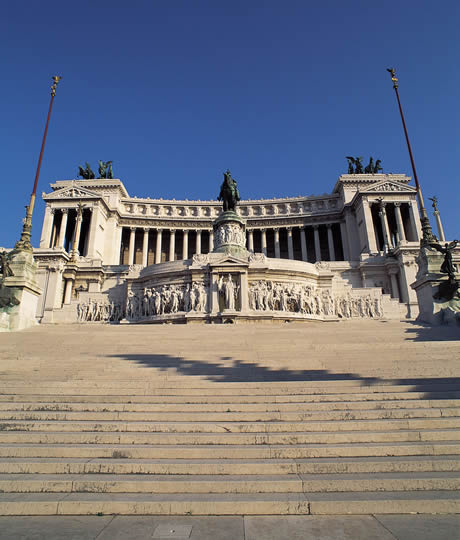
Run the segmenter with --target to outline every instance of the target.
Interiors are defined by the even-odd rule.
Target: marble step
[[[0,421],[0,438],[9,433],[26,433],[47,432],[78,433],[83,434],[88,432],[123,433],[182,434],[238,434],[291,433],[296,437],[298,433],[315,432],[327,433],[365,431],[388,432],[400,430],[431,430],[454,429],[460,427],[460,417],[445,417],[441,418],[366,419],[358,420],[310,420],[299,422],[276,421],[262,422],[245,421],[241,422],[203,422],[193,421],[145,422],[135,421],[125,422],[119,421],[115,422],[102,420],[98,422],[90,421],[32,421],[26,420]],[[460,429],[458,435],[460,437]]]
[[[45,381],[37,393],[37,383],[26,386],[13,386],[9,384],[0,388],[0,395],[33,395],[50,396],[67,395],[90,396],[109,395],[129,396],[134,394],[142,396],[213,396],[217,394],[221,396],[237,396],[258,395],[266,397],[271,396],[323,396],[344,395],[344,387],[340,385],[321,388],[319,384],[309,387],[303,385],[290,387],[279,385],[268,389],[263,386],[249,387],[242,385],[231,387],[220,387],[215,385],[203,387],[192,387],[186,386],[179,388],[164,386],[127,387],[123,383],[110,385],[103,384],[92,386],[79,385],[75,383],[49,387]],[[460,392],[458,384],[452,385],[399,385],[353,386],[347,387],[345,395],[357,394],[362,395],[384,394],[389,395],[413,394],[417,396],[428,393],[433,394],[441,393],[447,397],[454,398],[460,398]]]
[[[133,403],[120,401],[116,403],[96,401],[68,401],[66,396],[63,401],[35,401],[0,401],[0,414],[4,415],[8,412],[30,411],[34,413],[59,412],[81,413],[87,412],[96,414],[125,413],[205,413],[272,412],[314,413],[319,411],[329,413],[335,411],[340,411],[345,414],[351,411],[369,411],[418,409],[425,411],[429,410],[450,414],[450,411],[460,411],[460,399],[392,400],[309,402],[280,402],[259,400],[255,402],[230,402],[226,399],[223,403],[215,401],[209,403],[161,402],[150,403],[146,402]]]
[[[70,393],[54,394],[20,393],[0,394],[0,402],[58,403],[63,402],[70,403],[77,402],[94,403],[98,404],[105,403],[146,403],[150,404],[175,403],[200,403],[205,404],[218,403],[300,403],[358,402],[389,401],[435,400],[456,401],[460,400],[460,391],[432,392],[403,392],[397,393],[393,392],[371,393],[307,394],[253,394],[249,392],[245,394],[222,394],[216,389],[214,394],[205,394],[200,393],[187,395],[167,394],[155,394],[141,395],[133,394],[131,389],[126,394],[112,393],[104,388],[104,393],[98,394]]]
[[[256,515],[307,514],[314,515],[337,514],[377,514],[432,513],[448,514],[460,513],[460,496],[458,492],[450,491],[418,491],[319,493],[217,494],[161,494],[47,493],[12,493],[0,494],[0,515],[100,515],[109,514],[132,515]]]
[[[21,474],[11,475],[0,474],[0,493],[24,493],[28,492],[45,493],[61,492],[70,493],[76,492],[103,493],[158,493],[162,494],[177,493],[295,493],[371,491],[460,490],[460,473],[451,471],[445,472],[379,473],[329,474],[229,475],[152,475],[80,474],[76,475],[42,474]]]
[[[191,412],[185,406],[178,412],[130,412],[52,411],[16,410],[0,411],[0,423],[11,422],[15,420],[28,421],[97,421],[164,422],[265,422],[283,421],[287,422],[304,421],[333,421],[410,419],[419,419],[460,417],[460,407],[445,408],[401,409],[387,409],[323,411],[312,412],[307,410],[295,412],[283,412],[275,410],[266,412],[253,412],[243,411],[235,412],[229,407],[218,412]]]
[[[232,433],[223,429],[219,432],[178,433],[138,432],[83,432],[77,431],[73,432],[51,431],[44,432],[36,431],[0,431],[0,443],[64,444],[123,444],[186,445],[273,445],[358,443],[373,443],[423,441],[427,442],[442,441],[460,441],[460,430],[456,428],[446,428],[444,429],[403,429],[391,431],[370,431],[310,432]]]
[[[140,474],[173,475],[177,474],[214,475],[243,474],[262,475],[289,474],[373,473],[382,472],[432,472],[453,471],[460,472],[460,456],[451,455],[443,456],[416,456],[347,458],[269,459],[207,459],[143,459],[106,459],[96,458],[88,460],[87,458],[0,458],[0,474]]]

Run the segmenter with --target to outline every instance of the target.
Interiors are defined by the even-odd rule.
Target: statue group
[[[250,309],[261,311],[277,311],[298,313],[302,315],[327,316],[334,316],[340,318],[362,317],[379,318],[383,316],[383,311],[380,297],[373,297],[369,295],[356,297],[349,293],[333,296],[329,290],[319,291],[313,286],[296,283],[289,284],[264,280],[260,280],[250,285],[249,291],[249,303]]]
[[[348,161],[348,174],[376,174],[384,170],[381,166],[381,160],[379,159],[374,163],[372,155],[370,158],[369,163],[364,169],[362,163],[363,157],[359,157],[345,156]]]
[[[98,178],[103,179],[113,179],[112,161],[102,162],[104,161],[98,161],[99,166],[98,169]],[[95,174],[88,162],[85,162],[85,168],[79,166],[79,172],[78,176],[80,176],[84,179],[95,179]]]
[[[445,256],[440,268],[440,272],[448,275],[448,281],[440,283],[438,291],[434,296],[437,300],[451,300],[456,296],[458,296],[459,283],[457,281],[455,276],[457,269],[453,262],[453,251],[460,242],[456,240],[446,244],[443,246],[438,243],[430,243],[429,246],[435,249]]]
[[[240,197],[238,189],[236,180],[232,178],[230,171],[228,169],[224,174],[224,180],[221,186],[219,195],[217,200],[223,202],[223,212],[231,211],[235,211],[237,203],[240,201]]]

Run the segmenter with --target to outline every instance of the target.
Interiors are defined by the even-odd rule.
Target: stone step
[[[51,431],[44,432],[36,431],[0,431],[0,443],[64,444],[125,444],[188,445],[273,445],[363,443],[424,441],[428,442],[441,441],[460,441],[460,431],[456,428],[434,429],[428,429],[369,431],[349,431],[345,430],[338,432],[285,432],[235,433],[229,432],[223,427],[220,432],[196,432],[186,433],[170,432],[166,433],[160,432],[94,432],[90,431],[86,432],[77,431],[73,432]]]
[[[0,395],[39,395],[44,396],[73,395],[84,396],[89,395],[94,396],[107,395],[130,396],[134,394],[138,396],[213,396],[217,393],[221,396],[245,396],[249,395],[272,396],[335,396],[344,394],[342,385],[332,386],[323,389],[318,383],[309,387],[303,386],[286,386],[278,385],[267,389],[262,386],[248,387],[241,385],[234,387],[216,387],[216,383],[211,386],[193,388],[185,386],[181,388],[176,388],[168,386],[158,387],[149,386],[143,387],[127,387],[123,384],[117,385],[102,384],[94,386],[89,386],[74,384],[63,384],[54,388],[47,385],[46,381],[37,393],[37,384],[28,386],[16,386],[8,385],[0,389]],[[347,388],[347,396],[352,394],[365,395],[381,394],[392,395],[411,394],[418,397],[422,394],[428,393],[433,394],[441,393],[445,396],[452,398],[460,398],[460,392],[457,385],[445,385],[399,385],[351,386]]]
[[[79,444],[71,443],[61,444],[24,442],[20,443],[0,443],[0,457],[27,458],[78,458],[157,459],[275,459],[370,457],[399,456],[429,456],[460,455],[460,441],[424,442],[417,440],[401,442],[366,442],[366,444],[347,443],[335,444],[301,444],[217,445],[213,444],[187,445],[121,444],[87,443]]]
[[[236,402],[185,403],[185,401],[174,403],[163,402],[149,403],[133,403],[121,401],[117,403],[94,401],[77,401],[69,402],[66,397],[64,401],[45,402],[13,401],[0,402],[1,419],[9,412],[13,414],[20,411],[30,411],[34,413],[59,412],[84,412],[109,414],[114,413],[204,413],[273,412],[291,412],[300,414],[319,411],[329,413],[335,411],[369,411],[418,409],[422,410],[441,411],[443,415],[449,415],[450,411],[460,411],[460,399],[416,400],[395,400],[351,401],[311,402],[307,403],[258,401],[254,403]]]
[[[249,434],[270,433],[292,433],[296,437],[298,433],[315,432],[327,433],[360,431],[373,432],[407,430],[433,430],[454,429],[460,427],[460,417],[445,417],[441,418],[377,419],[350,420],[311,420],[300,422],[274,421],[264,422],[252,422],[248,421],[238,422],[200,422],[196,421],[142,422],[137,421],[125,422],[114,422],[102,420],[96,423],[92,421],[32,421],[26,420],[0,421],[0,441],[2,436],[12,432],[20,433],[51,432],[74,433],[84,434],[88,432],[121,433],[190,434],[220,434],[224,433],[233,434],[245,433]],[[460,438],[460,429],[458,434]]]
[[[159,493],[163,494],[176,493],[295,493],[371,491],[456,490],[460,489],[460,474],[452,471],[445,472],[377,473],[332,474],[226,475],[150,475],[136,474],[132,475],[96,474],[61,475],[57,474],[22,474],[10,475],[0,474],[0,492],[7,493],[44,492],[132,493]]]
[[[312,412],[307,410],[300,412],[282,412],[274,410],[270,412],[249,412],[245,411],[235,412],[228,408],[218,412],[190,412],[185,405],[182,411],[172,412],[104,412],[82,411],[69,411],[63,412],[22,410],[18,411],[0,411],[0,423],[11,422],[15,420],[40,422],[45,421],[96,421],[100,422],[115,421],[147,422],[266,422],[281,421],[285,422],[300,421],[332,421],[411,419],[420,419],[460,417],[460,408],[456,407],[447,408],[401,409],[345,410]]]
[[[361,458],[313,458],[292,460],[288,459],[245,459],[208,460],[200,459],[189,460],[179,459],[146,459],[142,460],[124,459],[50,458],[0,458],[0,474],[127,474],[182,475],[194,474],[199,475],[214,475],[243,474],[262,475],[289,474],[373,473],[382,472],[432,472],[453,471],[460,472],[460,457],[453,455],[440,456],[367,457]]]
[[[109,514],[132,515],[254,515],[309,514],[313,515],[332,514],[361,514],[430,513],[449,514],[460,513],[460,497],[457,491],[400,491],[396,492],[297,493],[221,494],[160,494],[48,493],[12,493],[0,494],[0,515],[100,515]]]
[[[247,395],[219,394],[217,389],[213,395],[177,395],[173,394],[163,395],[136,395],[129,391],[125,394],[106,392],[102,394],[80,394],[76,393],[68,394],[26,394],[22,393],[0,394],[0,402],[58,403],[110,403],[147,403],[151,404],[172,403],[194,403],[198,404],[221,403],[322,403],[336,402],[341,403],[384,401],[395,401],[404,402],[414,400],[433,400],[458,401],[460,397],[460,391],[437,392],[365,393],[347,394],[349,393],[333,394],[287,394],[257,395],[248,393]]]

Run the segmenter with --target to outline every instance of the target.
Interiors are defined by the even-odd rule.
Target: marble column
[[[416,200],[411,200],[409,203],[409,210],[410,220],[413,236],[417,242],[420,240],[421,226],[418,212],[418,208]]]
[[[161,263],[162,241],[162,229],[157,229],[156,243],[155,258],[155,264],[157,264]]]
[[[74,243],[72,247],[72,253],[76,255],[79,254],[78,247],[80,242],[81,226],[83,218],[83,216],[77,213],[75,227],[76,227],[74,239]]]
[[[196,248],[195,253],[197,254],[201,254],[201,235],[202,231],[201,230],[197,230],[196,233]]]
[[[267,253],[267,244],[266,233],[266,229],[262,228],[264,229],[261,229],[261,242],[262,252],[266,257]]]
[[[209,252],[212,252],[214,249],[214,232],[212,228],[209,233]]]
[[[440,214],[439,210],[435,210],[433,214],[435,218],[437,226],[438,235],[439,241],[444,242],[445,242],[445,237],[443,228],[440,216]]]
[[[148,258],[148,249],[149,229],[144,227],[143,232],[144,230],[143,239],[142,260],[142,264],[145,268],[147,266]]]
[[[401,210],[401,202],[396,202],[394,203],[395,207],[395,213],[399,242],[402,243],[406,241],[405,233],[402,219]]]
[[[333,239],[332,228],[332,224],[327,224],[328,244],[329,255],[329,259],[330,261],[334,261],[336,260],[334,243]]]
[[[56,213],[55,209],[51,209],[52,221],[50,244],[51,248],[55,247],[56,243],[57,230],[56,223]]]
[[[49,248],[51,245],[51,237],[53,224],[54,214],[54,210],[47,204],[45,208],[45,215],[42,230],[40,242],[40,248]]]
[[[275,256],[276,258],[280,258],[280,245],[279,232],[279,228],[275,228],[274,231],[274,240]]]
[[[58,240],[58,247],[62,248],[64,247],[66,231],[67,227],[68,217],[68,210],[69,209],[65,208],[60,211],[62,211],[62,215],[59,233]]]
[[[174,261],[175,259],[175,230],[171,228],[170,232],[169,251],[169,261]]]
[[[91,212],[91,218],[89,230],[88,247],[88,256],[94,258],[96,257],[96,253],[97,237],[99,225],[99,218],[100,212],[99,207],[97,204],[90,208]]]
[[[252,252],[254,251],[253,231],[254,230],[248,230],[248,250]]]
[[[377,249],[376,234],[374,228],[373,222],[372,215],[369,203],[367,199],[363,197],[361,202],[363,214],[363,222],[365,226],[366,243],[367,243],[369,253],[377,253]]]
[[[381,223],[383,233],[384,241],[384,251],[388,251],[392,247],[389,230],[386,212],[385,207],[386,203],[380,200],[379,205],[379,215]]]
[[[73,279],[67,279],[65,283],[64,303],[65,304],[70,304],[71,302],[71,298],[74,281]]]
[[[131,226],[130,231],[129,247],[128,256],[128,262],[129,266],[134,264],[135,246],[135,236],[136,228],[132,227]]]
[[[344,260],[347,261],[351,260],[350,252],[348,244],[347,229],[346,224],[347,223],[342,221],[341,223],[340,221],[340,228],[342,245],[343,253]]]
[[[305,227],[300,227],[300,249],[302,253],[302,261],[308,261],[307,244],[307,240],[305,237]]]
[[[183,250],[182,257],[184,260],[188,258],[188,235],[189,231],[188,230],[184,230],[183,233]]]
[[[317,262],[321,261],[321,251],[319,233],[319,228],[318,224],[313,226],[314,231],[314,235],[315,255],[315,262]]]
[[[292,260],[293,258],[294,260],[293,240],[292,235],[292,229],[293,228],[289,227],[285,230],[287,230],[288,252],[288,258]]]

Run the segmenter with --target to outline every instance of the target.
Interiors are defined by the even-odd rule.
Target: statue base
[[[246,248],[246,225],[244,220],[234,211],[225,211],[213,222],[214,240],[213,253],[223,253],[237,257],[246,257],[250,254]]]
[[[25,329],[37,325],[36,315],[38,299],[42,291],[36,280],[36,275],[37,265],[34,261],[32,253],[25,251],[19,251],[9,263],[13,275],[5,278],[0,289],[0,296],[7,301],[1,303],[5,304],[0,309],[0,331],[13,331]]]
[[[428,248],[422,247],[417,261],[419,266],[416,281],[410,286],[416,291],[419,308],[419,314],[416,321],[433,325],[450,324],[456,324],[460,325],[460,297],[459,280],[460,276],[457,274],[455,280],[451,279],[445,274],[438,272],[443,260],[442,255]]]

